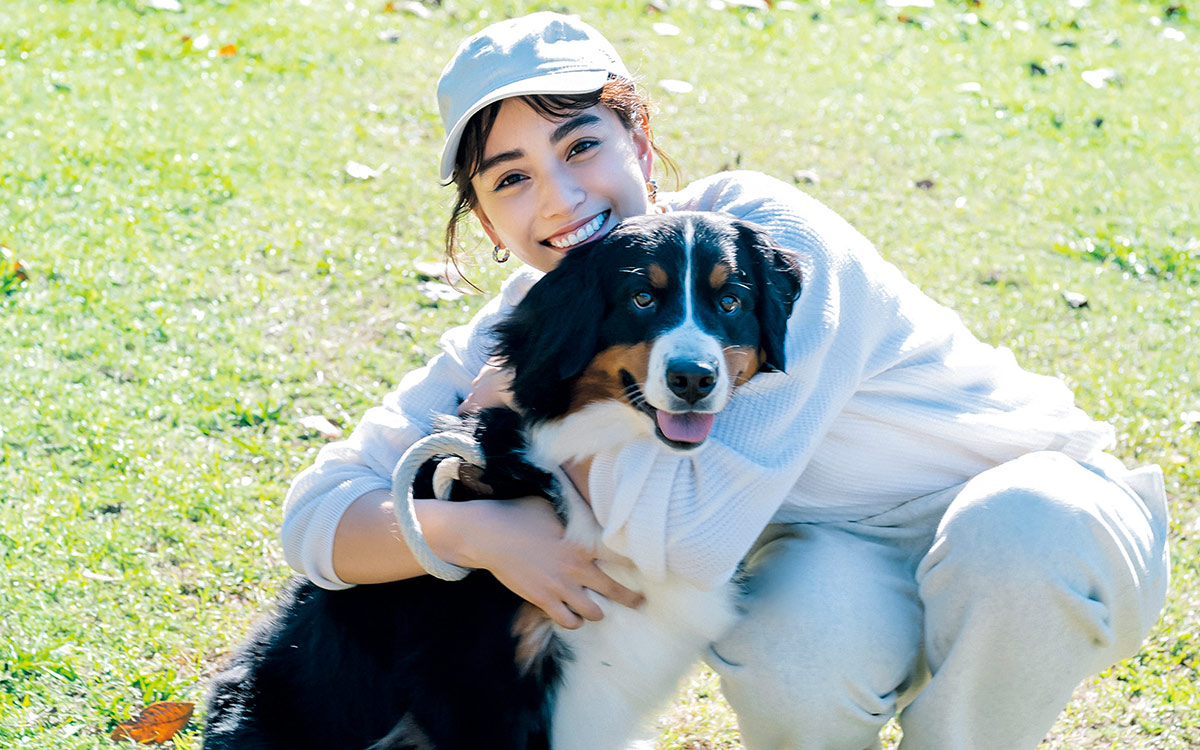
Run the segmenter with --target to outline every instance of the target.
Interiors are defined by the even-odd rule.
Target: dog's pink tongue
[[[681,414],[672,414],[661,410],[656,412],[657,423],[663,434],[669,439],[677,442],[692,443],[699,443],[705,440],[711,430],[714,419],[714,414],[690,412]]]

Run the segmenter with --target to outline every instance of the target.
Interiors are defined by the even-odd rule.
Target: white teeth
[[[553,246],[561,249],[574,246],[590,238],[602,225],[607,218],[608,212],[604,212],[586,224],[564,238],[547,241]]]

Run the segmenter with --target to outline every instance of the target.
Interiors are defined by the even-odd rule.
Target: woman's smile
[[[559,250],[569,250],[594,238],[599,239],[598,233],[612,212],[606,210],[596,215],[591,219],[571,231],[556,234],[543,242]]]

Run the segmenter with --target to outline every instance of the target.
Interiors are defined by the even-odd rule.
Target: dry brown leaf
[[[455,266],[444,261],[417,260],[413,265],[418,274],[428,279],[444,282],[453,286],[457,285],[464,278]]]
[[[418,291],[434,302],[446,301],[449,302],[455,301],[464,296],[462,292],[448,285],[432,281],[425,282],[420,282],[417,286]]]
[[[1088,298],[1083,294],[1071,291],[1062,291],[1062,296],[1065,301],[1071,308],[1076,309],[1084,308],[1089,306]]]
[[[153,743],[160,744],[171,740],[177,732],[187,725],[193,713],[194,704],[190,702],[157,702],[146,707],[139,715],[128,721],[120,722],[109,737],[115,741],[130,740],[140,743]]]
[[[223,57],[232,57],[236,55],[238,50],[237,46],[234,44],[225,44],[219,50],[219,55]]]
[[[341,437],[344,432],[325,417],[321,415],[310,415],[300,419],[299,424],[306,429],[312,430],[316,432],[323,438],[330,440],[335,440]]]

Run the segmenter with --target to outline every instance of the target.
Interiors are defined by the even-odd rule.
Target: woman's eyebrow
[[[483,160],[476,172],[481,175],[484,174],[501,163],[518,159],[524,156],[524,151],[519,149],[514,149],[494,155]]]
[[[556,144],[564,139],[577,129],[591,125],[600,123],[601,121],[597,115],[589,113],[583,113],[567,120],[557,127],[551,135],[551,141]]]

